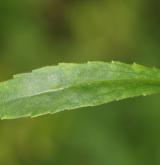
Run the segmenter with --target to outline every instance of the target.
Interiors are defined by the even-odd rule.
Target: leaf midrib
[[[154,79],[148,79],[142,78],[144,79],[140,78],[139,79],[137,78],[132,78],[134,79],[129,79],[113,80],[109,80],[89,82],[81,83],[74,85],[73,84],[62,88],[59,88],[55,90],[55,89],[42,92],[40,92],[36,94],[32,95],[28,95],[16,98],[17,99],[11,99],[7,101],[3,102],[3,104],[0,104],[1,105],[7,104],[16,101],[23,99],[32,98],[37,96],[41,96],[51,93],[62,91],[67,89],[78,88],[84,86],[91,86],[96,84],[107,83],[109,84],[110,83],[118,84],[119,82],[119,84],[124,83],[143,83],[143,85],[160,86],[160,80]]]

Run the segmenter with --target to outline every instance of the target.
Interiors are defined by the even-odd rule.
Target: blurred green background
[[[31,71],[33,69],[48,65],[53,65],[62,62],[85,62],[95,60],[101,60],[105,61],[118,60],[130,63],[135,62],[149,66],[160,66],[160,1],[154,0],[0,0],[0,82],[9,79],[14,74]],[[0,164],[3,165],[71,165],[160,165],[160,104],[158,95],[153,96],[134,98],[92,108],[87,108],[39,117],[34,119],[26,119],[8,120],[0,121]]]

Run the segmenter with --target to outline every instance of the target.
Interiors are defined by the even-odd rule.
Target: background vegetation
[[[135,61],[138,63],[150,66],[160,66],[160,8],[160,1],[152,0],[67,0],[0,0],[0,81],[6,80],[16,73],[27,72],[39,67],[56,64],[59,62],[85,62],[91,60],[97,60],[110,61],[111,59],[124,61],[129,63]],[[160,108],[159,95],[136,98],[112,103],[94,108],[86,108],[80,111],[78,110],[49,115],[33,119],[22,119],[7,121],[8,120],[0,121],[0,164],[7,165],[49,164],[64,165],[120,165],[160,165]]]

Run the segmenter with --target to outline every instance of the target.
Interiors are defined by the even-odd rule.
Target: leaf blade
[[[31,73],[22,74],[14,76],[14,79],[0,84],[0,117],[3,119],[10,119],[24,117],[32,117],[39,116],[45,114],[51,113],[55,113],[60,111],[74,109],[82,107],[99,105],[113,101],[136,96],[153,94],[160,92],[160,72],[158,69],[150,68],[135,64],[131,65],[118,62],[107,63],[103,62],[90,62],[86,64],[67,64],[63,63],[56,66],[47,67],[36,70]]]

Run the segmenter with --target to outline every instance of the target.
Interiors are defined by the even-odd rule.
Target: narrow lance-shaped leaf
[[[118,62],[107,63],[103,62],[89,62],[86,64],[68,64],[62,63],[56,66],[51,66],[42,68],[34,71],[30,73],[21,74],[14,76],[14,79],[4,82],[0,83],[0,119],[10,119],[24,117],[34,117],[39,116],[45,114],[51,114],[65,110],[69,110],[77,108],[90,106],[94,106],[110,102],[115,100],[119,100],[131,97],[143,95],[148,95],[160,92],[160,69],[150,68],[135,64],[130,65]]]

